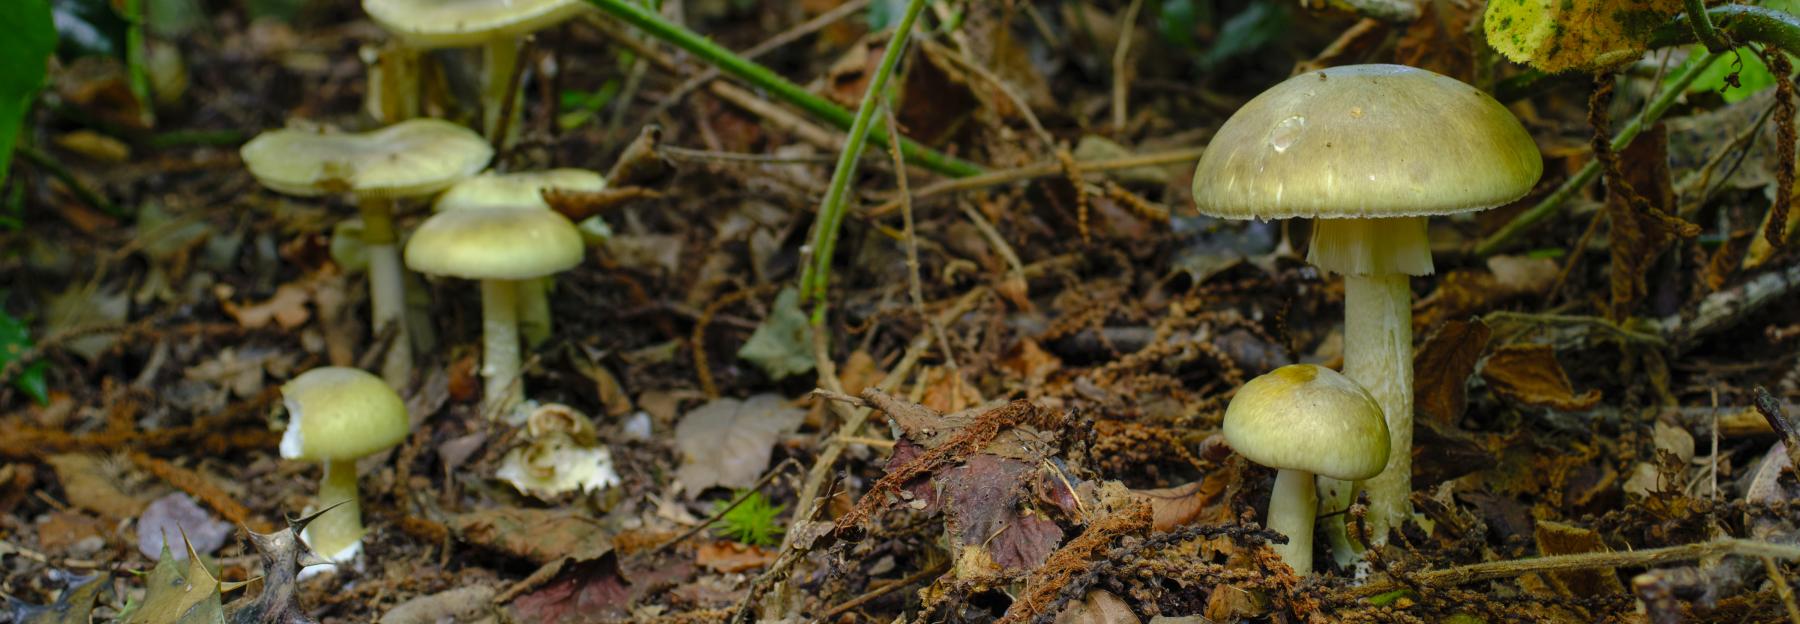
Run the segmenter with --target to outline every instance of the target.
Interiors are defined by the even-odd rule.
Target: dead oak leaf
[[[1467,382],[1485,352],[1491,336],[1491,330],[1480,320],[1466,321],[1450,321],[1428,339],[1415,357],[1414,367],[1417,377],[1415,384],[1415,409],[1438,423],[1447,425],[1454,424],[1461,416],[1465,408]]]
[[[1577,396],[1563,368],[1556,359],[1553,347],[1543,344],[1513,344],[1496,349],[1483,367],[1481,374],[1494,393],[1508,400],[1529,406],[1550,408],[1562,411],[1584,411],[1592,408],[1601,400],[1601,392],[1591,389]]]

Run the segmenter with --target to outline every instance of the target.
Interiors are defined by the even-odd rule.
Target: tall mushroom
[[[1409,276],[1430,274],[1434,269],[1426,236],[1426,217],[1480,210],[1508,203],[1528,193],[1542,173],[1542,159],[1532,138],[1506,108],[1476,87],[1428,71],[1397,65],[1355,65],[1318,70],[1295,76],[1265,91],[1238,110],[1214,135],[1195,172],[1193,194],[1200,213],[1230,219],[1314,218],[1309,261],[1323,269],[1345,275],[1344,373],[1368,389],[1384,410],[1391,439],[1387,469],[1364,484],[1372,503],[1368,518],[1374,543],[1385,543],[1388,529],[1410,515],[1412,414],[1412,339]]]
[[[523,38],[528,34],[553,26],[591,8],[581,0],[364,0],[363,8],[375,22],[399,36],[409,45],[421,49],[480,46],[484,53],[482,96],[484,133],[491,139],[509,130],[513,120],[508,118],[503,125],[500,116],[508,98],[518,95],[508,90]],[[515,117],[519,107],[513,106]]]
[[[1314,475],[1347,480],[1365,479],[1380,472],[1388,460],[1389,439],[1381,408],[1363,387],[1336,371],[1310,364],[1287,365],[1247,382],[1236,392],[1224,415],[1223,434],[1233,449],[1253,462],[1278,469],[1265,524],[1288,538],[1288,543],[1273,547],[1299,575],[1312,573],[1312,537],[1316,506]]]
[[[382,377],[391,385],[401,389],[409,383],[412,365],[411,348],[404,318],[404,287],[396,233],[392,218],[392,205],[398,199],[431,195],[484,169],[494,153],[487,143],[467,129],[441,120],[413,119],[367,133],[323,133],[289,128],[262,133],[241,147],[241,158],[252,175],[264,186],[283,194],[312,197],[334,194],[346,195],[358,206],[363,222],[363,237],[368,253],[373,328],[378,332],[391,325],[399,330],[382,366]]]
[[[467,209],[438,212],[420,225],[406,245],[405,260],[409,268],[428,274],[480,280],[483,317],[483,411],[491,418],[513,418],[512,407],[519,403],[521,392],[515,392],[513,384],[519,378],[520,342],[517,330],[516,295],[518,282],[543,277],[577,266],[583,258],[584,244],[575,226],[558,213],[549,210]]]
[[[505,174],[487,173],[463,180],[443,192],[434,203],[434,209],[441,211],[477,208],[551,209],[543,196],[544,191],[554,189],[589,192],[603,191],[607,184],[601,174],[584,169],[560,168],[540,171],[518,172]],[[548,339],[552,331],[548,294],[551,277],[519,282],[517,297],[520,330],[529,345],[536,346]]]

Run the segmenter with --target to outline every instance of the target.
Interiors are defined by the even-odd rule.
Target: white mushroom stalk
[[[484,397],[490,398],[487,403],[490,414],[506,415],[520,400],[520,392],[516,384],[520,374],[521,350],[518,326],[517,280],[489,279],[481,281],[483,342],[483,362],[481,373],[484,378]]]
[[[372,330],[377,336],[393,327],[394,335],[386,351],[381,368],[383,378],[391,384],[402,387],[410,381],[413,364],[410,334],[405,319],[405,294],[403,268],[392,219],[392,200],[385,198],[366,198],[358,201],[359,210],[363,223],[363,239],[368,259]]]

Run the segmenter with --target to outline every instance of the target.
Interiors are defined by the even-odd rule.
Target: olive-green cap
[[[483,208],[546,209],[550,207],[542,195],[545,190],[554,189],[587,192],[603,191],[607,185],[601,174],[583,169],[562,168],[549,170],[502,174],[486,173],[460,181],[439,195],[433,207],[438,211]]]
[[[1542,172],[1542,158],[1532,138],[1510,111],[1483,91],[1449,77],[1407,66],[1377,64],[1335,67],[1299,74],[1265,91],[1240,108],[1211,138],[1193,178],[1193,195],[1200,213],[1230,219],[1401,217],[1450,214],[1496,207],[1521,197],[1535,185]]]
[[[283,458],[314,460],[351,460],[370,455],[398,444],[407,436],[410,425],[405,405],[396,392],[379,377],[359,369],[343,367],[323,367],[310,370],[294,378],[281,387],[283,399],[289,415],[289,424],[279,446]]]
[[[250,172],[266,187],[281,193],[303,197],[345,192],[362,198],[413,197],[435,193],[484,169],[494,153],[486,140],[467,128],[441,120],[413,119],[367,133],[323,133],[290,128],[263,132],[242,147],[239,154]]]
[[[406,245],[404,256],[407,266],[422,273],[480,280],[493,279],[521,280],[541,277],[572,268],[581,262],[585,250],[579,231],[563,215],[547,210],[491,209],[447,210],[436,213],[418,227]]]
[[[591,8],[585,0],[363,0],[363,7],[370,17],[384,28],[403,38],[411,45],[427,48],[473,46],[493,41],[519,37],[555,25]]]
[[[1381,407],[1363,386],[1331,369],[1309,364],[1287,365],[1251,380],[1238,389],[1224,416],[1223,431],[1226,440],[1239,454],[1259,464],[1280,469],[1298,470],[1343,480],[1363,480],[1379,474],[1385,466],[1389,451],[1389,434]]]

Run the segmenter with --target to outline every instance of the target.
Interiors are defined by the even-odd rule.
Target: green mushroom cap
[[[291,420],[279,446],[283,458],[314,461],[351,460],[367,456],[396,445],[407,436],[410,425],[406,408],[398,394],[379,377],[363,370],[344,367],[321,367],[302,373],[282,386],[283,399]]]

